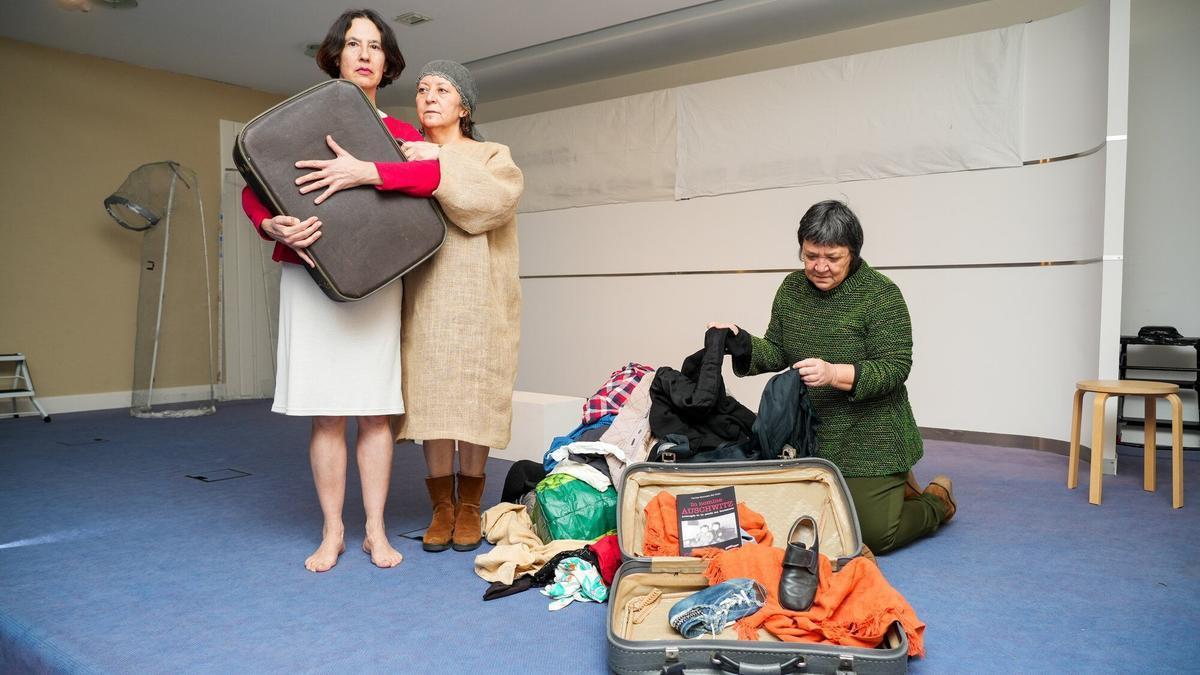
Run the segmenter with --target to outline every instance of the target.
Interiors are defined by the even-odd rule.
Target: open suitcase
[[[324,138],[328,135],[353,156],[364,161],[405,162],[398,144],[360,88],[347,80],[328,80],[294,96],[250,120],[238,135],[234,151],[235,165],[262,202],[276,213],[304,219],[315,215],[322,221],[322,235],[307,250],[317,267],[303,266],[330,299],[343,302],[362,299],[408,272],[435,253],[446,237],[445,219],[436,201],[365,186],[339,192],[318,206],[312,203],[320,191],[300,195],[295,179],[313,170],[295,168],[295,162],[304,159],[326,159],[334,156]]]
[[[883,644],[873,649],[838,645],[782,641],[762,629],[756,642],[739,640],[733,626],[716,635],[685,639],[669,625],[667,614],[675,602],[709,585],[703,573],[707,561],[692,557],[645,557],[641,554],[645,530],[645,507],[663,489],[676,495],[702,492],[733,485],[737,500],[762,514],[775,538],[775,546],[786,546],[786,535],[792,523],[803,514],[812,515],[818,523],[821,552],[837,564],[861,554],[862,545],[857,516],[844,479],[833,464],[818,457],[790,460],[685,464],[640,463],[630,466],[622,476],[616,526],[623,559],[610,588],[607,622],[608,662],[611,671],[625,675],[660,673],[832,673],[887,674],[907,672],[909,642],[899,622],[892,624]],[[662,590],[662,599],[640,624],[632,622],[626,604],[656,588]]]

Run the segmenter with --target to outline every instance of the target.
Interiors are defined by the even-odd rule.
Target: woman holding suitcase
[[[321,544],[305,561],[306,569],[320,573],[333,567],[345,547],[342,515],[347,471],[346,427],[349,416],[357,419],[356,451],[366,520],[362,548],[379,568],[395,567],[403,558],[388,541],[383,516],[389,488],[393,447],[389,415],[403,413],[401,357],[402,284],[395,283],[356,303],[337,303],[327,298],[299,265],[312,263],[304,250],[321,236],[319,221],[272,214],[247,187],[243,192],[243,207],[262,238],[275,240],[274,260],[282,263],[276,386],[273,412],[312,418],[309,452],[315,486],[324,518]],[[317,54],[317,63],[330,77],[347,79],[358,85],[374,104],[376,92],[399,76],[405,64],[391,28],[372,10],[351,10],[342,14],[329,30]],[[342,150],[333,138],[326,138],[334,159],[297,161],[297,167],[314,169],[297,180],[300,193],[319,191],[313,202],[320,203],[342,189],[366,185],[428,197],[440,182],[437,161],[375,163],[360,161]],[[414,127],[381,114],[388,129],[403,142],[422,138]]]

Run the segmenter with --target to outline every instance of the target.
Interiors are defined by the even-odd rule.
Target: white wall
[[[1143,325],[1173,325],[1184,335],[1200,337],[1200,206],[1196,192],[1200,181],[1200,94],[1200,3],[1195,0],[1134,0],[1131,11],[1128,170],[1126,187],[1123,297],[1121,333],[1134,334]],[[1189,349],[1130,348],[1130,361],[1195,367],[1196,351]],[[1197,420],[1196,394],[1184,392],[1185,420]],[[1127,408],[1128,415],[1141,416],[1141,401],[1133,400]],[[1200,445],[1200,434],[1185,434],[1185,445]],[[1157,410],[1160,419],[1168,417],[1169,407],[1160,403]],[[1140,442],[1140,433],[1129,433],[1130,442]],[[1160,432],[1159,443],[1169,442],[1168,434]]]
[[[1173,325],[1186,335],[1200,335],[1200,217],[1197,189],[1200,184],[1200,48],[1200,3],[1195,0],[1136,0],[1132,3],[1130,61],[1130,97],[1125,251],[1126,259],[1122,332],[1133,333],[1142,325]]]
[[[520,235],[525,302],[518,389],[588,396],[610,372],[630,360],[678,367],[684,356],[701,346],[704,326],[710,320],[735,321],[758,335],[765,329],[771,299],[782,276],[796,265],[795,226],[806,207],[824,198],[845,198],[861,217],[866,231],[865,259],[886,271],[904,290],[914,319],[915,363],[909,386],[919,425],[1066,439],[1073,382],[1097,375],[1105,196],[1108,2],[1095,2],[1062,16],[1036,22],[1029,27],[1022,154],[1025,161],[1083,154],[1073,159],[1019,167],[758,191],[676,201],[613,204],[522,214]],[[764,379],[729,381],[732,393],[754,408]]]

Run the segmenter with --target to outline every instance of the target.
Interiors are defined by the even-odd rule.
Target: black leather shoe
[[[816,522],[811,516],[801,516],[792,527],[788,536],[788,542],[784,558],[779,590],[780,603],[784,608],[795,611],[806,611],[811,607],[817,590],[819,575],[819,541]],[[801,540],[811,538],[811,544],[806,544]]]

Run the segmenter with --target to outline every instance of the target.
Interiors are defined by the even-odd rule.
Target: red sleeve
[[[389,116],[384,119],[385,125],[390,130],[394,137],[403,141],[422,141],[425,139],[418,130],[411,125]]]
[[[254,228],[261,238],[268,241],[274,241],[271,237],[261,229],[262,221],[273,216],[269,209],[263,205],[251,188],[247,185],[242,191],[242,205]],[[304,263],[293,250],[276,241],[271,258],[276,262],[284,262],[298,264]]]
[[[259,236],[265,240],[273,239],[261,229],[261,224],[263,220],[273,217],[273,215],[265,205],[263,205],[254,192],[249,186],[245,186],[242,192],[242,202],[243,208]]]
[[[438,160],[422,160],[409,162],[375,162],[376,166],[383,184],[375,186],[378,190],[397,190],[416,197],[431,197],[440,184],[440,164]]]
[[[431,197],[440,183],[440,163],[436,160],[423,160],[410,162],[376,162],[375,165],[383,183],[375,188],[381,190],[394,190],[418,197]],[[414,127],[389,116],[383,120],[394,137],[403,141],[420,141],[424,139]]]

